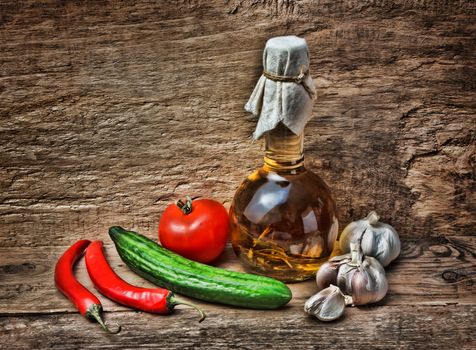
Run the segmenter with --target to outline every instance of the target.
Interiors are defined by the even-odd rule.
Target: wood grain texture
[[[136,2],[2,2],[0,9],[0,117],[0,187],[0,242],[5,246],[67,245],[72,237],[89,236],[117,223],[153,233],[161,212],[170,201],[186,194],[210,196],[229,204],[242,178],[261,163],[262,144],[249,142],[255,123],[242,109],[260,73],[262,49],[266,40],[274,35],[297,34],[307,39],[312,56],[311,71],[318,89],[313,118],[306,130],[306,157],[308,166],[323,176],[335,192],[342,226],[376,208],[383,219],[395,225],[403,237],[474,234],[476,201],[474,187],[475,142],[475,10],[472,1],[194,1],[150,3]],[[31,235],[40,226],[41,239]]]
[[[199,324],[195,315],[184,309],[180,309],[177,315],[171,317],[128,312],[106,313],[106,320],[114,322],[120,322],[124,328],[119,335],[110,335],[98,331],[98,325],[84,320],[79,314],[57,314],[40,316],[8,317],[0,317],[0,336],[5,342],[0,345],[9,344],[5,349],[84,349],[129,348],[226,349],[390,349],[421,349],[446,348],[453,349],[456,343],[459,349],[474,350],[476,325],[476,309],[475,305],[467,307],[452,305],[447,307],[433,306],[373,307],[364,309],[350,308],[346,311],[346,316],[338,322],[322,323],[301,312],[297,314],[293,308],[277,311],[269,311],[264,323],[261,312],[246,310],[232,310],[226,313],[218,312],[209,312],[207,320]]]
[[[383,306],[432,305],[458,304],[463,305],[475,305],[476,299],[476,237],[461,237],[449,240],[441,237],[437,239],[404,242],[402,253],[398,260],[390,265],[387,272],[390,287],[387,296],[378,304]],[[22,254],[1,247],[2,264],[0,268],[0,301],[0,316],[13,314],[75,312],[74,306],[56,290],[53,281],[54,263],[67,247],[53,247],[40,249],[27,247],[22,249]],[[131,283],[143,286],[153,287],[153,285],[133,273],[120,259],[113,245],[106,245],[105,247],[109,262],[115,271]],[[317,292],[314,279],[303,283],[289,284],[294,296],[290,304],[296,313],[300,313],[306,299]],[[238,271],[244,271],[229,246],[217,266]],[[83,259],[78,265],[76,271],[78,278],[88,288],[94,291],[94,287],[87,274]],[[106,298],[101,297],[107,311],[128,310]],[[226,313],[229,307],[204,303],[204,310],[219,310]],[[268,312],[262,311],[263,318]],[[31,308],[33,302],[35,307]]]
[[[242,0],[112,1],[3,0],[0,4],[0,349],[137,348],[237,348],[382,349],[475,348],[475,243],[476,7],[472,0]],[[375,307],[349,309],[342,321],[323,325],[304,315],[301,304],[315,290],[312,282],[291,285],[295,297],[289,307],[273,312],[254,311],[203,304],[210,318],[201,326],[194,322],[196,315],[190,310],[181,309],[172,317],[158,317],[129,311],[103,298],[108,318],[122,322],[125,331],[118,337],[108,336],[76,314],[70,304],[53,288],[52,273],[55,260],[68,245],[80,238],[108,240],[106,232],[110,225],[122,225],[155,237],[160,214],[170,202],[186,195],[212,197],[229,206],[239,183],[262,162],[263,144],[249,140],[256,121],[242,109],[261,72],[261,55],[266,40],[273,36],[297,34],[307,40],[311,54],[311,73],[318,90],[312,119],[305,131],[306,166],[320,174],[335,191],[341,227],[375,209],[384,221],[394,225],[403,239],[403,254],[388,271],[390,290],[385,300]],[[149,285],[126,269],[109,245],[110,262],[129,282]],[[229,250],[220,265],[232,269],[241,269]],[[82,282],[91,287],[82,262],[77,271]]]

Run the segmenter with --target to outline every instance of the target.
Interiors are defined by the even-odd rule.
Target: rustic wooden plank
[[[390,287],[387,296],[379,305],[391,306],[427,304],[431,305],[454,304],[476,304],[475,282],[476,276],[476,236],[455,238],[450,240],[443,238],[404,242],[402,254],[397,261],[390,266],[388,273]],[[0,315],[30,313],[75,312],[74,308],[55,288],[53,280],[54,264],[65,247],[55,247],[11,249],[0,248],[1,263],[0,270],[0,309]],[[106,245],[106,251],[112,267],[128,281],[137,285],[148,286],[152,285],[129,270],[120,259],[113,245]],[[315,282],[311,280],[303,283],[290,284],[293,294],[293,299],[289,306],[299,313],[306,299],[316,292]],[[221,267],[239,271],[244,271],[229,247],[217,265]],[[89,289],[94,290],[86,271],[84,261],[78,263],[77,276]],[[107,311],[127,310],[101,296]],[[203,304],[204,310],[219,310],[226,313],[227,307],[197,302],[197,304]],[[262,312],[261,317],[265,318],[266,312]]]
[[[311,70],[319,91],[312,120],[306,132],[307,165],[322,175],[335,191],[342,225],[375,209],[405,237],[474,235],[476,192],[474,188],[474,89],[476,85],[474,2],[467,0],[452,2],[442,0],[350,1],[244,1],[112,2],[107,5],[97,2],[62,2],[51,1],[1,1],[0,10],[0,245],[9,247],[67,245],[71,239],[99,234],[115,223],[152,233],[156,230],[158,217],[168,203],[186,194],[214,197],[228,205],[242,178],[261,163],[261,143],[251,143],[249,137],[255,124],[242,109],[260,73],[262,47],[270,36],[296,33],[308,39],[312,58]]]
[[[269,349],[434,349],[446,348],[453,349],[457,343],[458,349],[473,349],[476,344],[476,306],[453,305],[449,306],[401,306],[395,307],[348,308],[343,319],[330,323],[322,323],[292,308],[281,311],[268,311],[264,320],[261,312],[245,310],[231,310],[227,313],[213,311],[202,324],[196,323],[196,316],[180,309],[177,315],[167,316],[157,316],[132,312],[121,312],[107,313],[106,318],[110,321],[122,323],[123,329],[119,335],[108,335],[95,324],[88,322],[80,315],[69,314],[17,317],[0,317],[0,347],[7,349],[77,349],[128,348],[169,348],[192,349],[196,348],[215,349],[248,349],[252,348]]]
[[[475,258],[476,196],[474,176],[475,153],[476,11],[473,1],[418,0],[328,0],[218,1],[105,2],[13,1],[0,2],[0,348],[102,348],[113,347],[208,348],[415,348],[475,348]],[[155,236],[159,217],[167,204],[185,194],[214,197],[228,206],[241,179],[261,163],[262,143],[248,140],[255,122],[243,113],[243,106],[261,71],[261,51],[268,37],[293,33],[305,37],[311,49],[311,71],[319,91],[313,118],[306,131],[306,165],[322,175],[335,191],[341,226],[375,208],[383,219],[396,227],[404,239],[402,256],[388,271],[391,289],[384,301],[373,307],[348,309],[344,320],[324,325],[304,316],[302,304],[314,291],[313,281],[291,285],[295,297],[288,307],[275,311],[254,311],[197,302],[209,313],[206,323],[197,325],[192,310],[179,309],[171,318],[128,311],[102,297],[109,319],[120,321],[125,327],[120,336],[107,336],[94,324],[86,322],[53,287],[53,264],[64,249],[78,238],[107,238],[107,227],[119,224]],[[123,265],[109,244],[108,251],[113,267],[130,282],[150,286],[132,273]],[[219,266],[241,270],[229,249]],[[83,262],[77,268],[79,278],[91,288]]]

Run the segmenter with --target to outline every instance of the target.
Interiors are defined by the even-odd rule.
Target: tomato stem
[[[186,196],[186,200],[185,204],[180,198],[176,203],[176,204],[182,212],[186,215],[188,215],[192,210],[192,200],[190,196]]]

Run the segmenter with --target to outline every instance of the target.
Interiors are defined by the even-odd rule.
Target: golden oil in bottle
[[[335,202],[329,188],[319,176],[305,168],[303,154],[303,134],[296,135],[280,122],[277,127],[265,133],[266,150],[263,166],[247,177],[237,190],[230,211],[233,249],[246,268],[252,272],[275,278],[287,282],[300,281],[312,277],[322,263],[328,260],[337,237],[338,225]]]

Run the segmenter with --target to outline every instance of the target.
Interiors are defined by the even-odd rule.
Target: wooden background
[[[476,101],[476,4],[469,0],[310,0],[62,1],[0,1],[0,349],[129,347],[280,348],[348,349],[367,348],[474,348],[476,327],[475,149]],[[389,268],[390,292],[378,306],[348,309],[344,320],[324,325],[304,315],[301,305],[315,290],[312,282],[291,285],[295,297],[287,309],[269,312],[246,310],[202,303],[210,317],[198,326],[193,311],[181,309],[172,317],[159,317],[130,311],[104,299],[107,319],[123,323],[124,331],[118,336],[105,335],[95,324],[85,321],[54,288],[52,274],[57,257],[78,238],[104,239],[111,264],[129,281],[148,286],[124,267],[110,243],[106,229],[112,225],[122,225],[155,237],[159,218],[166,205],[184,195],[212,197],[228,206],[240,181],[262,162],[263,142],[250,142],[255,121],[242,109],[261,72],[261,54],[267,38],[279,35],[296,35],[306,38],[311,51],[311,72],[318,90],[313,117],[306,130],[305,147],[307,167],[320,174],[335,191],[341,227],[375,209],[385,221],[395,226],[403,239],[402,257]],[[230,250],[218,265],[239,270]],[[82,262],[77,269],[81,280],[90,287]]]

